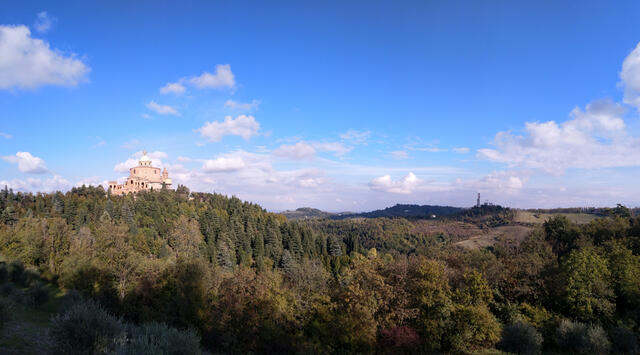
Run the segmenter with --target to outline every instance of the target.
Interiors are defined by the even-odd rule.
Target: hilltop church
[[[171,189],[172,181],[168,176],[168,172],[165,167],[161,172],[160,168],[153,167],[151,159],[147,155],[146,149],[140,159],[138,166],[130,168],[130,175],[124,184],[117,184],[117,181],[109,181],[109,189],[111,194],[120,195],[125,195],[129,193],[138,193],[136,192],[156,189],[160,189],[164,186]]]

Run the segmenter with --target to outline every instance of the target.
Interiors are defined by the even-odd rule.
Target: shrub
[[[38,280],[31,283],[27,291],[27,303],[33,306],[39,307],[45,304],[49,299],[49,291],[46,285],[42,282]]]
[[[68,290],[65,294],[62,299],[60,308],[61,312],[63,312],[67,310],[73,306],[77,304],[85,301],[85,299],[79,291],[71,289],[73,290]]]
[[[121,320],[110,314],[95,302],[88,300],[75,304],[53,318],[50,334],[54,344],[55,351],[62,354],[94,354],[109,353],[113,352],[116,342],[120,341],[124,334],[124,328]]]
[[[15,286],[12,284],[8,282],[6,282],[1,285],[0,286],[0,296],[8,297],[9,296],[15,291]]]
[[[606,333],[601,326],[597,325],[588,326],[583,323],[577,322],[572,322],[568,320],[564,320],[560,322],[558,329],[558,345],[560,349],[566,352],[570,352],[582,354],[605,354],[609,352],[610,343]]]
[[[154,322],[140,325],[141,326],[130,326],[128,332],[129,333],[127,341],[121,343],[115,352],[122,355],[151,354],[201,354],[199,336],[192,330],[181,331],[175,328],[170,327],[163,323],[158,323]]]
[[[4,298],[0,298],[0,329],[2,329],[6,323],[12,319],[13,313],[13,303],[9,300]]]
[[[38,271],[31,269],[25,269],[23,272],[22,281],[24,286],[30,286],[35,282],[41,281],[40,280],[40,274]]]
[[[23,274],[25,269],[23,264],[22,263],[22,262],[16,260],[9,263],[7,268],[8,272],[9,280],[15,283],[20,285],[24,284],[24,276]]]
[[[540,333],[532,326],[522,321],[518,321],[504,328],[501,341],[498,345],[499,348],[507,352],[519,354],[538,354],[541,352],[543,339]]]
[[[8,279],[8,268],[5,262],[0,262],[0,283],[3,283],[7,281]]]
[[[608,354],[610,347],[610,342],[607,334],[603,328],[599,325],[590,326],[587,330],[587,343],[589,348],[587,353],[594,354]]]
[[[640,353],[640,349],[638,345],[637,339],[633,332],[626,328],[622,327],[618,327],[611,330],[610,334],[611,338],[611,351],[616,354],[636,354]]]

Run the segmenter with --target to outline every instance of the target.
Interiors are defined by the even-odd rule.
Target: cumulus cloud
[[[131,168],[139,165],[139,160],[143,155],[143,151],[137,151],[130,156],[130,158],[123,162],[119,163],[114,166],[114,171],[121,173],[127,173],[129,170]],[[147,155],[151,160],[154,167],[164,168],[164,165],[162,159],[167,159],[168,157],[167,153],[160,151],[155,151],[151,152],[148,152]]]
[[[6,180],[0,180],[0,186],[6,186],[13,189],[13,190],[27,192],[42,192],[65,191],[71,188],[72,184],[67,180],[58,175],[56,175],[51,178],[47,179],[29,178],[24,180],[20,179]]]
[[[599,100],[587,105],[585,111],[576,108],[570,112],[571,119],[559,124],[554,121],[526,123],[523,135],[515,135],[510,132],[499,132],[493,140],[494,149],[480,149],[478,153],[479,157],[498,162],[506,163],[510,166],[541,169],[547,172],[558,174],[569,168],[591,169],[621,167],[640,166],[640,157],[637,153],[640,149],[640,139],[632,136],[628,133],[622,116],[625,112],[624,108],[610,100]]]
[[[225,102],[224,107],[227,108],[234,110],[238,110],[249,111],[257,110],[261,102],[260,100],[253,100],[249,103],[245,103],[237,102],[233,100],[230,99]]]
[[[397,160],[403,160],[408,158],[408,153],[405,151],[400,150],[396,150],[389,153],[389,156]]]
[[[201,135],[201,136],[206,138],[212,142],[217,142],[227,135],[234,135],[239,136],[248,141],[253,136],[257,135],[260,128],[260,125],[253,116],[239,115],[235,119],[231,116],[226,116],[222,122],[217,121],[211,122],[206,122],[205,125],[197,130]]]
[[[156,101],[151,101],[146,105],[150,110],[154,111],[159,114],[164,115],[173,115],[180,116],[180,114],[174,107],[167,105],[161,105],[155,102]]]
[[[622,65],[622,69],[620,73],[621,84],[624,89],[624,102],[628,104],[633,105],[640,109],[640,42],[636,47],[624,60]]]
[[[202,171],[208,173],[227,172],[240,170],[246,166],[244,160],[240,157],[235,157],[218,157],[217,159],[209,160],[205,160],[205,161],[202,167]]]
[[[57,50],[52,50],[47,42],[40,39],[32,38],[30,30],[25,25],[15,26],[8,26],[0,25],[0,89],[10,89],[14,88],[31,89],[46,85],[75,86],[81,82],[86,80],[86,76],[90,70],[88,66],[72,54],[66,55]]]
[[[300,141],[292,145],[282,145],[273,152],[274,155],[298,160],[315,158],[317,152],[329,152],[339,157],[344,155],[352,150],[353,148],[345,145],[340,142],[310,142]]]
[[[33,156],[28,152],[17,152],[15,156],[3,156],[2,159],[8,162],[18,164],[18,171],[25,173],[37,174],[48,173],[49,171],[46,166],[44,160],[38,157]]]
[[[179,95],[185,92],[186,89],[181,83],[178,82],[174,83],[167,83],[164,87],[160,88],[160,93],[165,94],[173,93],[174,94]]]
[[[234,75],[231,70],[230,65],[227,64],[223,65],[217,65],[214,75],[208,72],[205,72],[199,76],[191,78],[189,81],[195,86],[200,89],[209,88],[221,89],[222,88],[234,88],[235,84],[235,79]]]
[[[303,142],[299,142],[293,145],[282,145],[273,152],[274,155],[287,158],[300,160],[305,159],[314,158],[316,154],[316,149],[311,145],[307,143]]]
[[[371,135],[371,131],[359,131],[351,129],[346,132],[339,135],[341,139],[349,141],[353,143],[354,144],[365,144]]]
[[[524,186],[528,179],[528,174],[521,171],[495,171],[478,180],[465,181],[459,180],[456,181],[456,185],[463,187],[480,191],[489,191],[497,193],[515,194],[525,187]]]
[[[42,33],[46,32],[51,29],[53,23],[58,20],[57,19],[49,15],[46,11],[43,11],[37,14],[37,18],[34,24],[34,28],[39,32]]]
[[[385,175],[374,179],[369,183],[369,187],[373,190],[401,194],[409,194],[415,191],[422,181],[414,173],[410,172],[400,180],[393,181],[390,175]]]

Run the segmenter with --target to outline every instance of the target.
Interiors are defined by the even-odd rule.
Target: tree
[[[610,318],[616,306],[613,302],[613,292],[610,285],[611,275],[607,265],[607,260],[599,255],[593,247],[572,251],[561,265],[563,285],[561,291],[564,303],[569,315],[584,321],[597,321]]]

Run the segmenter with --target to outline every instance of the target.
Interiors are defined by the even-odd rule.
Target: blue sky
[[[521,2],[503,1],[481,2],[184,2],[23,2],[3,2],[0,24],[0,183],[22,191],[65,190],[79,184],[98,184],[126,177],[126,170],[146,148],[157,166],[167,167],[173,180],[198,191],[214,191],[256,202],[272,210],[311,206],[333,211],[362,211],[401,203],[472,205],[477,191],[490,201],[516,207],[638,205],[640,190],[634,180],[640,170],[640,129],[638,111],[640,104],[640,28],[637,24],[638,2]]]

